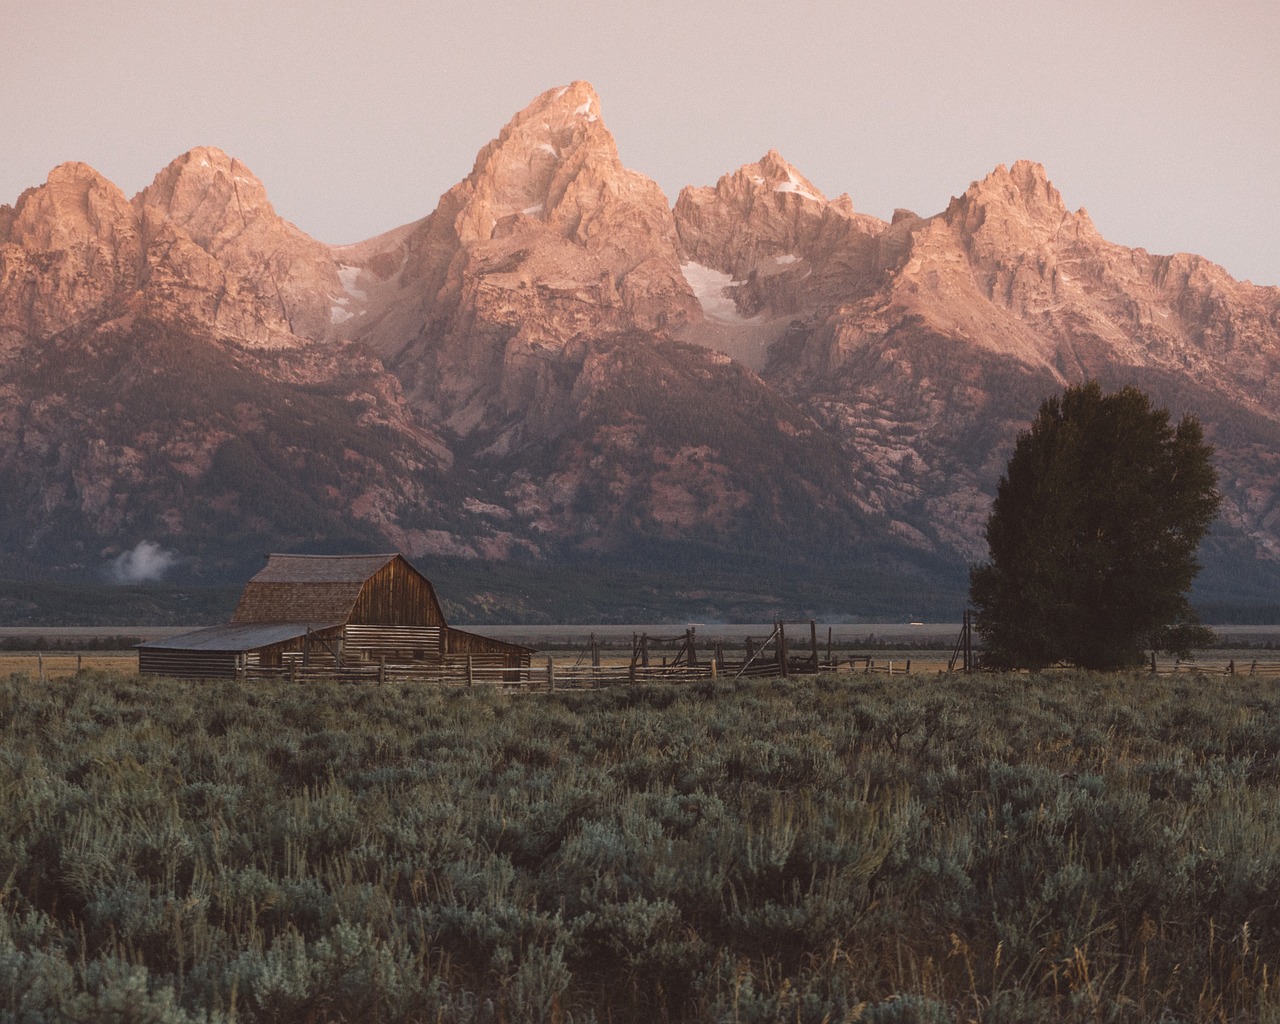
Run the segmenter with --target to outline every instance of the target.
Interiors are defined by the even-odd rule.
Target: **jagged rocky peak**
[[[674,212],[681,244],[697,280],[705,279],[707,270],[726,275],[739,284],[731,289],[739,313],[771,317],[792,316],[864,291],[875,260],[875,239],[887,226],[877,218],[856,213],[847,194],[831,201],[776,150],[770,150],[764,157],[721,177],[715,186],[689,187],[681,191]]]
[[[613,138],[601,119],[599,98],[589,83],[581,81],[543,93],[504,127],[500,135],[480,151],[471,173],[462,186],[469,193],[454,222],[461,243],[484,240],[519,229],[520,217],[551,226],[561,235],[584,243],[591,215],[601,207],[631,198],[645,203],[662,194],[652,181],[622,167]]]
[[[199,321],[217,337],[250,348],[279,348],[325,340],[347,313],[333,298],[344,293],[330,249],[277,215],[261,182],[242,162],[213,147],[199,147],[175,159],[133,200],[141,219],[147,247],[146,311],[164,320]]]
[[[0,208],[0,346],[17,339],[46,336],[81,321],[100,318],[108,312],[113,299],[136,288],[140,271],[141,245],[133,210],[120,189],[84,163],[67,163],[54,168],[43,185],[24,191],[13,208]]]
[[[942,217],[962,234],[973,236],[980,234],[1003,236],[1006,240],[1025,245],[1042,244],[1064,234],[1071,237],[1097,237],[1086,211],[1069,212],[1057,188],[1051,183],[1043,166],[1033,161],[1019,160],[1010,167],[999,165],[981,181],[973,182],[963,195],[952,200]]]
[[[744,167],[738,173],[745,173],[757,187],[762,187],[783,195],[795,195],[804,200],[826,203],[826,197],[775,149],[771,149],[758,163]]]
[[[196,243],[212,252],[241,233],[250,222],[261,220],[273,222],[278,219],[260,180],[240,161],[213,147],[198,147],[173,160],[134,200],[142,210],[161,211],[169,221],[185,230]]]
[[[460,301],[481,281],[502,293],[500,305],[527,307],[526,318],[539,319],[547,310],[530,308],[536,297],[530,283],[539,280],[574,304],[584,301],[627,313],[618,329],[654,329],[692,314],[697,307],[680,274],[675,224],[666,197],[654,181],[622,165],[613,138],[602,121],[598,96],[587,82],[577,82],[543,93],[519,114],[480,152],[470,175],[447,193],[410,248],[422,252],[425,280],[447,268],[435,300],[438,309]]]
[[[0,219],[0,242],[11,242],[30,249],[55,250],[70,248],[88,241],[110,241],[132,234],[133,216],[128,201],[120,189],[89,165],[79,162],[68,162],[55,167],[49,174],[45,184],[25,191],[19,198],[8,218]]]
[[[761,197],[772,197],[775,205],[787,202],[787,197],[794,196],[799,200],[822,204],[829,202],[821,191],[775,149],[770,149],[759,161],[747,164],[720,178],[713,190],[692,188],[684,190],[696,194],[712,191],[723,198],[744,198],[749,196],[758,201]]]
[[[776,150],[770,150],[762,159],[721,177],[715,186],[687,187],[681,191],[674,210],[681,244],[691,260],[744,279],[753,270],[779,259],[790,262],[804,258],[816,247],[824,249],[851,234],[875,234],[885,226],[875,218],[856,214],[847,194],[831,201]]]

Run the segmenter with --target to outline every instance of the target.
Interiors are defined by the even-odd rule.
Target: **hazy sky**
[[[1086,207],[1105,238],[1158,253],[1196,251],[1255,283],[1280,285],[1280,4],[1273,0],[769,0],[438,2],[319,0],[2,0],[0,79],[6,130],[0,153],[0,202],[10,203],[62,161],[84,160],[133,195],[173,158],[198,145],[216,145],[244,162],[264,183],[277,212],[326,243],[354,242],[430,213],[441,193],[469,172],[477,150],[538,93],[579,78],[593,82],[625,163],[655,178],[672,200],[684,184],[706,184],[775,147],[830,197],[848,191],[857,209],[887,218],[897,206],[931,215],[997,164],[1027,158],[1042,162],[1070,208]]]

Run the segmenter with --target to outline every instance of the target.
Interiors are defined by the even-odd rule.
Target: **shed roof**
[[[462,638],[464,642],[468,640],[481,643],[491,651],[506,651],[522,654],[535,654],[536,649],[508,641],[501,640],[453,627],[448,627],[451,643],[453,638]]]
[[[172,650],[246,652],[268,647],[302,637],[307,634],[341,627],[344,623],[340,620],[335,622],[309,623],[250,623],[213,626],[138,644],[138,648]]]

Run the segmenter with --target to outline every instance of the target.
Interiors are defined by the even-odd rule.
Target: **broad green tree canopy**
[[[1200,423],[1190,416],[1171,426],[1168,411],[1153,407],[1148,395],[1131,386],[1107,395],[1092,381],[1045,400],[1029,430],[1021,434],[998,490],[986,531],[991,560],[971,571],[971,595],[988,665],[1036,668],[1062,661],[1101,670],[1140,664],[1146,649],[1183,650],[1203,633],[1186,596],[1199,566],[1195,557],[1199,542],[1216,516],[1220,503],[1211,447],[1204,442]]]

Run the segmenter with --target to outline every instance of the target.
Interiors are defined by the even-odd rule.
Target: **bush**
[[[745,682],[708,693],[674,687],[529,697],[411,687],[202,685],[105,677],[73,686],[13,680],[3,690],[5,729],[0,735],[0,1020],[312,1021],[815,1021],[1253,1020],[1280,1013],[1272,979],[1280,966],[1280,848],[1280,685],[1242,677],[1210,692],[1184,680],[1073,674],[910,680],[844,675],[809,681]]]

